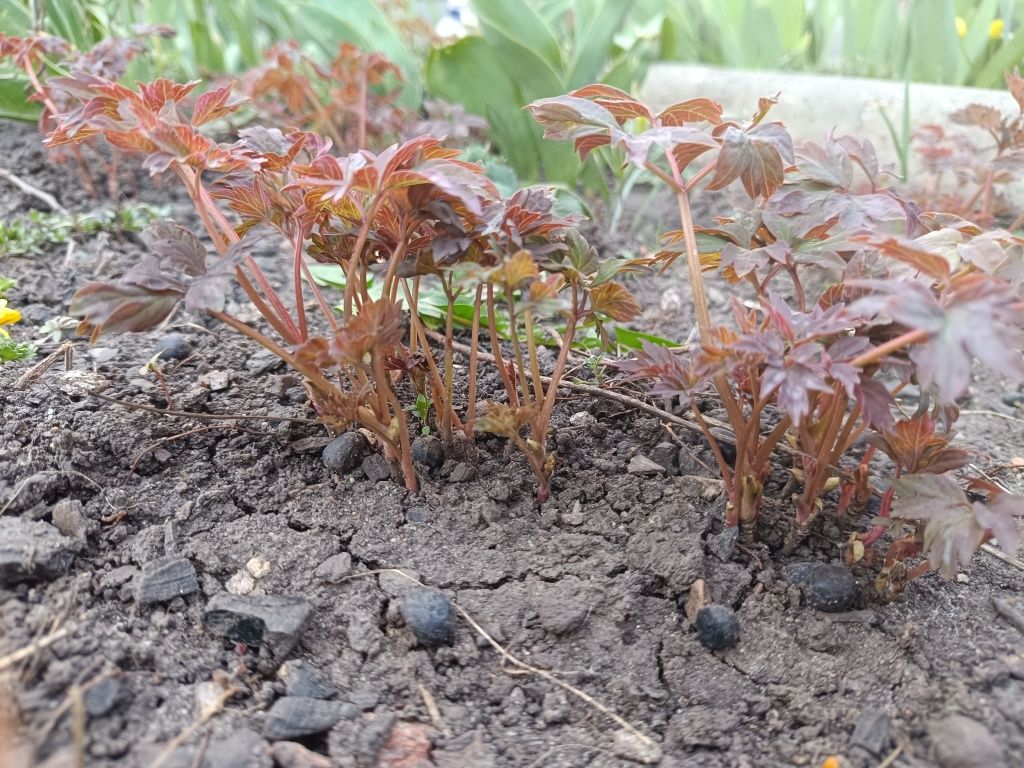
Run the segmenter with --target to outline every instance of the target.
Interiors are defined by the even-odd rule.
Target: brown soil
[[[846,614],[823,614],[801,605],[798,592],[781,577],[786,561],[767,549],[722,561],[713,552],[723,504],[704,447],[684,440],[679,475],[636,476],[625,471],[629,460],[667,439],[658,420],[604,401],[566,398],[556,410],[553,441],[561,456],[551,500],[537,508],[526,464],[499,439],[479,438],[475,455],[450,457],[439,471],[423,471],[421,492],[410,494],[394,481],[370,482],[359,472],[332,476],[318,457],[326,433],[315,425],[275,419],[311,416],[299,381],[231,333],[180,312],[171,325],[194,345],[191,358],[164,368],[174,407],[182,410],[265,416],[249,421],[214,422],[127,409],[74,390],[75,376],[101,377],[108,397],[163,409],[168,403],[155,380],[140,373],[161,334],[105,338],[98,349],[79,345],[69,374],[60,360],[35,382],[16,386],[27,364],[0,367],[0,505],[4,515],[50,521],[59,502],[76,499],[95,527],[64,575],[0,586],[0,658],[61,627],[67,635],[10,668],[0,709],[15,724],[12,736],[0,735],[0,765],[66,760],[74,751],[72,689],[116,675],[121,693],[109,711],[85,719],[87,766],[147,766],[198,714],[197,695],[218,675],[237,674],[238,696],[174,753],[166,765],[270,765],[261,734],[266,711],[284,686],[254,655],[206,632],[203,608],[255,556],[271,564],[255,591],[308,598],[315,612],[292,656],[319,667],[362,714],[303,742],[338,766],[601,767],[636,765],[615,741],[616,723],[594,708],[536,675],[515,675],[480,635],[460,619],[454,646],[429,651],[418,647],[398,612],[393,574],[329,583],[315,569],[332,555],[348,553],[353,575],[386,568],[405,568],[449,596],[514,655],[578,687],[657,742],[663,767],[819,765],[833,753],[849,768],[876,766],[898,745],[897,767],[934,765],[931,725],[949,714],[964,714],[983,724],[1006,752],[1006,765],[1024,765],[1024,658],[1021,633],[994,613],[992,598],[1015,599],[1024,585],[1022,570],[980,554],[964,580],[945,583],[932,574],[911,584],[899,602],[880,605],[872,594],[870,570],[858,571],[859,606]],[[60,247],[39,258],[0,260],[0,273],[19,281],[9,297],[31,327],[65,311],[70,292],[85,278],[117,274],[139,252],[138,242],[81,242],[69,267]],[[964,416],[962,435],[979,450],[978,466],[1001,465],[1020,452],[1022,425],[1000,401],[1005,385],[983,378],[965,410],[1002,412]],[[199,572],[200,591],[154,607],[137,605],[133,584],[141,565],[161,553],[165,522],[174,521],[178,549]],[[3,165],[76,208],[88,207],[70,170],[46,163],[31,127],[4,124],[0,144]],[[692,583],[705,578],[715,599],[738,610],[742,639],[732,650],[713,652],[703,648],[682,610]],[[668,278],[637,285],[650,310],[641,326],[675,338],[689,333],[686,310],[660,303],[665,286],[683,285]],[[387,737],[391,715],[399,723],[389,745],[418,722],[429,726],[429,763],[374,757],[372,745]],[[889,714],[892,723],[881,755],[850,743],[857,720],[876,710]],[[850,522],[824,523],[794,559],[834,560]],[[786,509],[772,503],[759,535],[769,546],[782,542]],[[40,204],[6,186],[0,190],[0,212],[5,216]],[[210,371],[230,371],[230,386],[216,393],[196,385]],[[475,478],[453,483],[450,474],[460,461],[475,468]],[[581,410],[597,417],[593,425],[573,426],[568,418]],[[261,757],[246,757],[239,746],[253,743]]]

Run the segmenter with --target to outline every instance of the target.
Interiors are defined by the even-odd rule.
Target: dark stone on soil
[[[337,694],[337,689],[327,678],[322,671],[302,660],[293,660],[285,663],[279,671],[279,676],[285,681],[287,696],[293,696],[327,700]]]
[[[330,759],[323,755],[312,751],[308,749],[300,743],[288,741],[278,741],[271,745],[271,755],[279,768],[331,768]]]
[[[80,543],[61,534],[54,526],[42,521],[34,521],[19,517],[0,517],[0,583],[9,583],[24,580],[56,578],[69,570]]]
[[[184,360],[190,353],[190,345],[188,340],[184,335],[176,333],[170,333],[161,338],[153,348],[154,354],[159,356],[162,360]]]
[[[347,551],[330,556],[325,560],[315,569],[314,574],[320,581],[328,583],[337,583],[349,575],[352,569],[352,560],[351,556]]]
[[[206,750],[202,765],[208,768],[271,768],[273,764],[266,742],[259,734],[249,729],[241,728],[224,737],[211,740]]]
[[[851,745],[861,747],[876,756],[880,756],[887,751],[889,744],[890,716],[883,711],[875,709],[865,709],[859,716],[851,737]]]
[[[476,468],[468,463],[461,462],[456,465],[452,471],[450,478],[451,482],[467,482],[473,480],[476,476]]]
[[[355,431],[350,431],[334,439],[324,447],[322,454],[322,460],[324,464],[331,472],[342,473],[347,473],[359,466],[369,451],[369,444],[366,438],[362,433]]]
[[[263,726],[263,736],[269,741],[278,741],[291,740],[325,732],[329,730],[342,719],[354,719],[358,714],[358,710],[355,706],[345,703],[298,696],[286,696],[276,701],[268,711]]]
[[[940,768],[985,768],[1007,765],[1003,749],[984,725],[968,717],[960,715],[953,715],[931,723],[928,729],[933,745],[934,758]]]
[[[418,524],[426,522],[429,518],[429,509],[421,506],[415,506],[409,508],[406,512],[406,517],[409,522]]]
[[[784,569],[785,576],[793,584],[802,588],[805,600],[809,607],[825,612],[845,612],[854,606],[858,594],[856,581],[850,569],[840,565],[810,562],[792,564]]]
[[[698,638],[705,647],[711,650],[722,650],[735,646],[739,640],[740,628],[738,619],[733,609],[721,604],[712,604],[700,609],[697,614],[696,625]]]
[[[432,469],[438,469],[443,465],[445,457],[445,452],[443,444],[440,439],[434,436],[420,436],[415,439],[412,444],[412,456],[414,461],[422,464]]]
[[[312,612],[312,605],[304,597],[263,595],[237,595],[224,592],[214,596],[209,602],[203,617],[204,624],[212,634],[224,637],[232,641],[255,647],[266,647],[276,658],[284,658],[295,645]]]
[[[175,556],[167,556],[155,560],[144,565],[137,581],[136,597],[139,603],[143,605],[167,601],[197,592],[199,587],[195,568],[187,558]]]
[[[650,458],[663,467],[668,474],[672,475],[677,474],[679,462],[679,448],[672,442],[664,441],[657,444],[650,452]]]
[[[739,530],[738,526],[728,526],[721,533],[709,536],[707,540],[707,550],[721,561],[726,562],[731,561],[734,555],[739,538]]]
[[[372,481],[377,482],[392,478],[392,470],[390,462],[379,454],[371,454],[362,461],[361,468],[366,477]]]
[[[64,535],[85,542],[89,534],[98,530],[98,523],[86,517],[83,512],[83,503],[77,499],[63,499],[55,504],[51,512],[53,525]]]
[[[448,598],[436,590],[417,588],[406,592],[401,599],[401,615],[421,645],[432,648],[452,644],[455,636],[456,613],[453,605]]]
[[[1024,406],[1024,392],[1018,391],[1013,392],[1009,392],[1002,395],[1001,399],[1004,404],[1011,407],[1019,407]]]
[[[125,694],[123,682],[119,677],[109,677],[90,687],[84,694],[84,702],[86,711],[90,717],[100,717],[110,712],[123,699]]]

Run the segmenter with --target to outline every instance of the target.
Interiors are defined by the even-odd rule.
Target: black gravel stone
[[[289,696],[295,696],[325,700],[331,698],[337,694],[337,689],[327,678],[322,671],[301,660],[292,660],[284,664],[279,672],[279,676],[285,681],[286,691]]]
[[[188,357],[190,353],[190,344],[188,340],[184,335],[176,333],[171,333],[162,337],[153,348],[154,355],[159,355],[160,359],[167,360],[182,360]]]
[[[325,732],[344,719],[354,719],[359,713],[358,708],[351,704],[299,696],[286,696],[276,701],[267,713],[263,725],[263,737],[270,741],[292,740]]]
[[[165,556],[147,563],[143,568],[138,578],[136,594],[138,602],[143,605],[169,601],[177,597],[185,596],[197,592],[199,587],[195,568],[187,558],[175,556]]]
[[[435,590],[418,588],[409,591],[402,597],[400,607],[403,618],[420,644],[426,647],[436,647],[452,644],[455,638],[456,612],[452,603],[446,596]]]
[[[443,465],[445,458],[445,452],[443,444],[440,439],[431,435],[418,437],[413,441],[412,448],[412,454],[414,461],[422,464],[432,469],[438,469]]]
[[[858,594],[856,581],[851,571],[842,565],[809,562],[792,564],[783,570],[789,582],[801,588],[807,605],[812,608],[825,612],[844,612],[852,609],[855,605]]]
[[[351,431],[341,435],[333,440],[324,447],[322,454],[322,460],[325,466],[332,472],[345,473],[352,471],[363,461],[369,451],[369,444],[366,438],[361,432]]]
[[[739,639],[740,627],[738,619],[733,609],[721,604],[714,603],[700,609],[697,614],[696,625],[698,638],[705,647],[711,650],[722,650],[735,646]]]
[[[253,595],[238,595],[225,592],[216,595],[210,600],[203,617],[204,624],[211,633],[248,646],[265,647],[278,658],[283,658],[294,647],[312,612],[312,605],[305,598],[293,596]]]

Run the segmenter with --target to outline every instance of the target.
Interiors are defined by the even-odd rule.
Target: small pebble
[[[440,592],[430,589],[417,588],[406,591],[401,600],[401,615],[421,645],[432,648],[452,644],[455,638],[456,612],[450,600]]]
[[[272,568],[271,563],[263,557],[255,556],[246,562],[246,569],[255,579],[259,579],[263,578],[269,574]]]
[[[156,344],[153,349],[154,355],[158,355],[161,360],[182,360],[188,357],[190,353],[190,345],[188,340],[184,335],[176,333],[169,333],[162,337]]]
[[[735,646],[739,640],[740,628],[738,619],[734,611],[725,605],[714,603],[698,610],[696,621],[698,639],[707,648],[711,650],[722,650]]]
[[[666,470],[662,465],[642,455],[633,455],[628,464],[627,469],[628,474],[641,475],[651,475],[664,474]]]
[[[107,714],[122,700],[124,693],[123,681],[118,677],[114,676],[104,679],[87,690],[84,697],[85,708],[90,717],[100,717]]]
[[[1015,391],[1013,392],[1008,392],[1002,395],[1001,399],[1004,404],[1011,407],[1019,407],[1024,406],[1024,392]]]
[[[322,460],[324,464],[331,472],[342,473],[347,473],[358,467],[369,452],[369,444],[365,436],[357,431],[350,431],[334,439],[324,447],[322,454]]]
[[[443,444],[440,439],[435,436],[430,435],[417,437],[412,444],[412,456],[414,461],[424,465],[432,469],[438,469],[443,465],[445,457],[445,452]]]
[[[569,423],[574,427],[580,428],[592,426],[597,424],[597,420],[595,416],[587,411],[580,411],[569,416]]]
[[[314,574],[320,581],[330,583],[337,583],[350,574],[352,567],[352,559],[350,554],[346,552],[342,552],[331,556],[325,560],[315,569]]]
[[[231,593],[237,595],[248,595],[254,590],[256,585],[255,580],[251,573],[245,570],[240,570],[230,577],[225,585],[226,590]]]

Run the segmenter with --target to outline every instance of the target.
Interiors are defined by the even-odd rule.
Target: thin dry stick
[[[306,418],[248,414],[217,414],[163,409],[110,397],[97,392],[92,392],[89,396],[132,410],[143,411],[160,415],[183,418],[192,418],[204,420],[249,420],[283,422],[311,424],[322,424],[318,420]]]
[[[997,613],[1020,631],[1024,633],[1024,615],[1007,601],[1001,598],[993,597],[992,604]]]
[[[990,416],[1020,423],[1024,423],[1024,419],[1018,417],[992,410],[978,409],[960,411],[960,416],[969,415]]]
[[[182,730],[179,734],[169,741],[165,747],[151,764],[149,768],[161,768],[173,754],[176,749],[182,745],[210,720],[222,711],[226,702],[241,689],[234,686],[229,686],[222,691],[215,701],[211,702],[196,719]]]
[[[69,694],[73,716],[73,732],[75,751],[74,755],[75,761],[75,768],[85,768],[86,728],[86,712],[82,688],[76,684],[72,686]]]
[[[39,480],[43,476],[55,474],[73,476],[78,477],[85,480],[95,488],[103,495],[106,489],[98,483],[83,473],[76,470],[42,470],[29,476],[23,480],[17,485],[9,498],[0,509],[0,515],[3,515],[24,489],[29,485]],[[104,500],[111,509],[115,509],[114,505],[109,502],[104,495]]]
[[[68,628],[61,628],[9,654],[0,658],[0,671],[4,671],[21,661],[44,649],[58,640],[66,636],[69,632]]]
[[[890,768],[902,753],[903,749],[903,745],[899,745],[879,764],[878,768]]]
[[[0,168],[0,178],[4,178],[24,192],[38,199],[48,206],[53,211],[65,215],[70,216],[69,211],[64,207],[50,194],[34,186],[28,182],[4,168]]]
[[[488,633],[457,603],[452,601],[453,607],[472,628],[497,651],[503,661],[527,673],[536,675],[559,687],[610,718],[618,725],[632,734],[649,747],[659,748],[654,741],[609,708],[582,690],[560,679],[548,671],[531,665],[518,659]],[[401,569],[391,568],[383,568],[350,575],[341,581],[367,577],[383,573],[395,573],[422,587],[427,586]]]
[[[418,689],[428,713],[434,725],[435,729],[448,738],[452,737],[453,733],[444,721],[434,698],[428,689],[423,684],[418,684]]]

